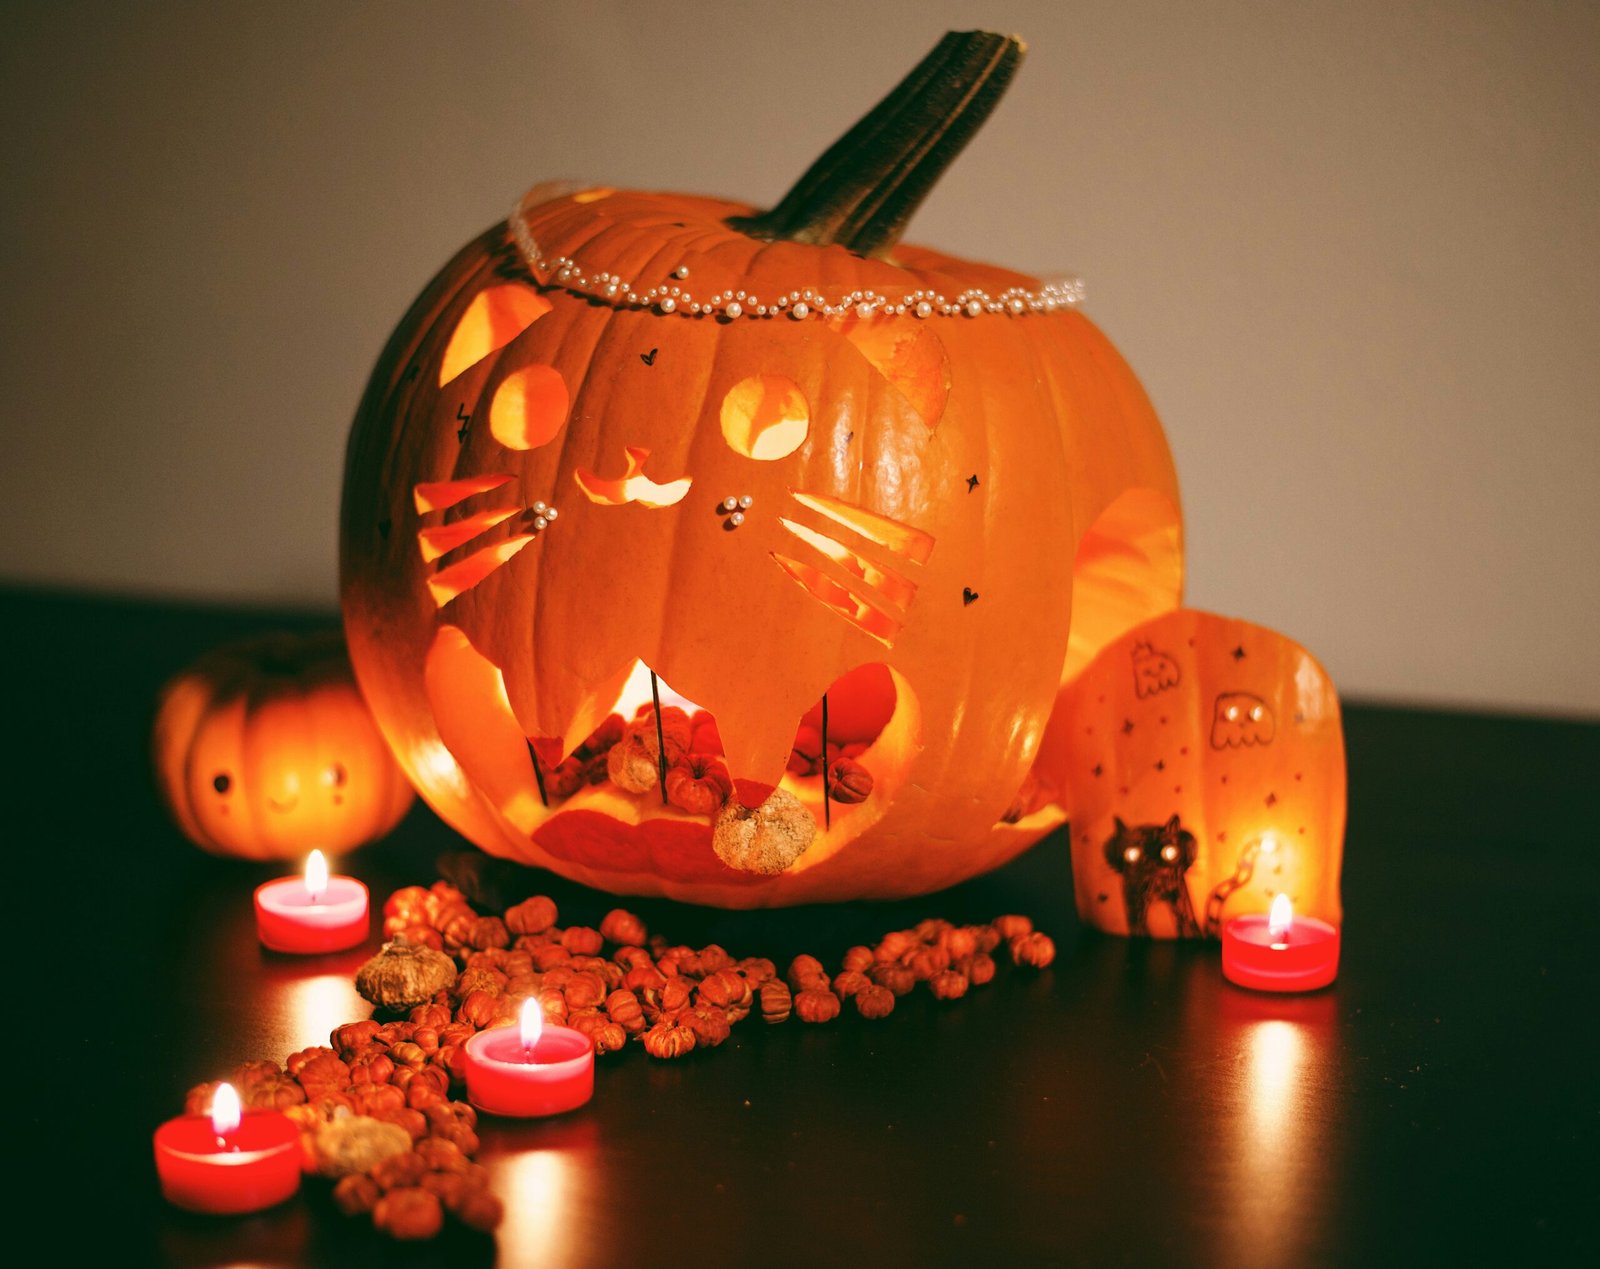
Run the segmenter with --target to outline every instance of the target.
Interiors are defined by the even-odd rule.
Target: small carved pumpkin
[[[1183,564],[1175,472],[1158,420],[1132,372],[1064,286],[897,242],[906,217],[995,100],[1021,54],[1017,41],[974,33],[951,36],[768,214],[721,199],[568,185],[540,187],[444,268],[395,331],[376,367],[349,439],[341,520],[341,589],[350,654],[379,724],[421,792],[444,819],[482,847],[602,888],[741,907],[929,892],[1005,862],[1065,819],[1037,782],[1015,810],[1062,683],[1111,637],[1178,602]],[[715,747],[746,810],[779,793],[787,835],[799,807],[815,824],[771,851],[718,850],[714,826],[759,818],[671,805],[652,723],[635,724],[642,670],[710,715],[687,742]],[[632,728],[611,780],[587,751],[609,717]],[[829,792],[839,771],[860,772],[843,798]]]
[[[349,851],[388,833],[404,815],[415,795],[379,734],[355,684],[341,637],[334,632],[308,637],[274,633],[214,650],[175,677],[161,692],[154,729],[153,753],[159,792],[184,833],[201,848],[215,854],[257,859],[296,857],[314,848],[336,853]]]

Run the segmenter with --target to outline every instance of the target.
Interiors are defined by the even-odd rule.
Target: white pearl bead
[[[742,305],[736,301],[730,301],[725,307],[724,312],[728,318],[733,319],[740,317],[743,312]]]
[[[856,305],[856,315],[863,320],[869,318],[873,315],[874,307],[871,303],[863,302]]]
[[[552,505],[547,508],[545,512],[545,518],[549,521],[554,521],[558,516],[558,511],[556,507]]]
[[[541,516],[535,518],[533,525],[536,531],[540,531],[547,528],[548,522],[546,518]]]
[[[745,517],[743,513],[736,511],[729,516],[729,521],[734,527],[738,527],[744,523]]]
[[[723,501],[722,505],[725,510],[731,512],[736,510],[738,506],[738,499],[733,496],[728,496]]]
[[[538,501],[532,506],[536,514],[543,515],[547,509],[547,504],[542,501]]]
[[[658,302],[658,307],[662,313],[671,313],[676,309],[677,305],[676,300],[669,296],[664,296]]]
[[[810,309],[808,304],[803,301],[798,301],[793,304],[790,310],[791,315],[796,319],[802,319],[808,316]]]
[[[747,494],[742,496],[738,500],[738,506],[742,509],[749,509],[753,504],[753,496]]]
[[[974,299],[967,302],[965,310],[968,316],[978,316],[983,310],[983,306],[980,301]]]
[[[916,316],[923,318],[929,317],[933,311],[933,305],[925,299],[917,303],[915,310]]]

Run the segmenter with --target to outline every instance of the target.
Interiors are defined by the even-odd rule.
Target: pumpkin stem
[[[996,106],[1020,62],[1026,47],[1018,37],[973,31],[947,33],[937,45],[887,96],[817,160],[772,210],[752,216],[732,218],[729,225],[754,237],[823,245],[837,244],[863,256],[884,256],[891,250],[931,188]]]

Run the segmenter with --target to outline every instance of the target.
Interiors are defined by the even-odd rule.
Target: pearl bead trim
[[[795,289],[766,303],[740,288],[698,299],[674,280],[643,289],[606,271],[587,274],[577,261],[567,256],[545,257],[527,227],[525,217],[529,209],[548,196],[530,204],[528,195],[517,202],[507,223],[511,234],[527,265],[537,274],[568,290],[619,308],[654,308],[661,313],[717,317],[729,319],[787,316],[798,321],[813,316],[831,320],[854,312],[859,318],[911,315],[921,319],[939,316],[1023,315],[1053,312],[1079,304],[1085,295],[1083,281],[1075,275],[1044,281],[1036,291],[1014,286],[994,296],[979,288],[968,288],[951,298],[929,289],[920,289],[893,300],[867,288],[829,297],[812,288]],[[670,272],[679,282],[688,278],[690,269],[681,265]]]

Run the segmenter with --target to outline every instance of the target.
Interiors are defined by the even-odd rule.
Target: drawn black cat
[[[1115,819],[1116,832],[1105,842],[1105,858],[1110,867],[1121,875],[1129,934],[1148,936],[1147,916],[1153,903],[1166,903],[1175,917],[1178,937],[1200,937],[1202,932],[1189,899],[1185,876],[1197,855],[1196,838],[1181,826],[1178,815],[1174,815],[1164,824],[1127,826],[1119,817]]]

